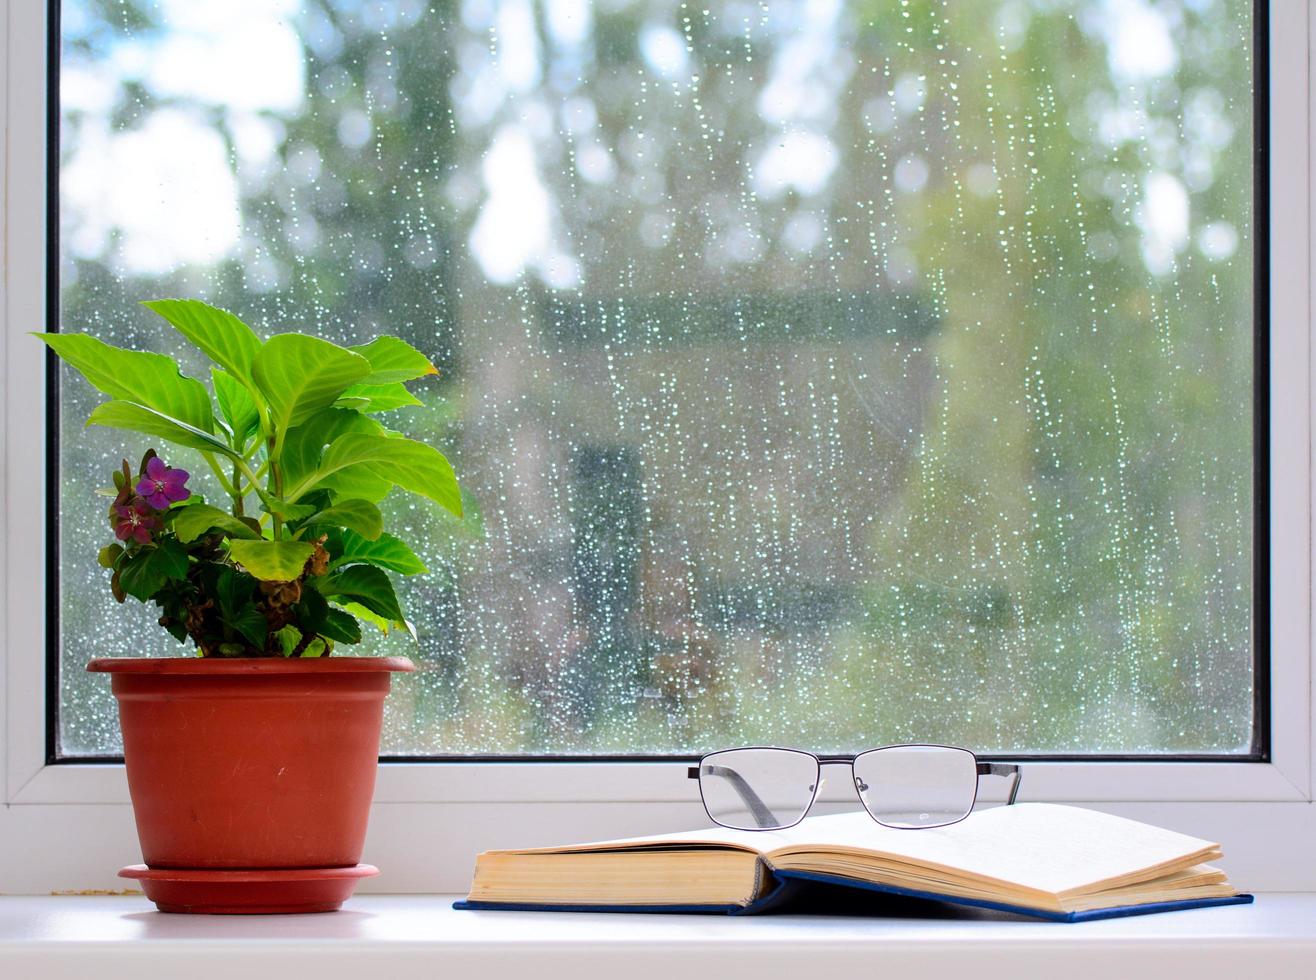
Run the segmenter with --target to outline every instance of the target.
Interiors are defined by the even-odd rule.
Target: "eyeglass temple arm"
[[[774,829],[780,827],[781,823],[751,787],[737,771],[731,768],[712,764],[703,764],[702,769],[704,774],[726,779],[737,793],[750,812],[760,829]],[[701,766],[688,767],[688,779],[700,779]]]
[[[1012,778],[1011,785],[1007,801],[1007,806],[1015,803],[1021,781],[1021,770],[1017,764],[979,762],[976,767],[978,775],[988,775]]]

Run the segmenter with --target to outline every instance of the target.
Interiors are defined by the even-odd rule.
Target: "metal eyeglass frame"
[[[720,826],[726,826],[712,814],[705,797],[701,773],[725,779],[740,797],[758,825],[754,828],[731,827],[755,832],[787,829],[796,826],[807,816],[816,800],[821,787],[821,767],[825,765],[848,765],[851,770],[851,781],[861,795],[869,787],[855,774],[854,765],[859,758],[881,751],[902,748],[938,748],[964,752],[973,758],[977,776],[989,775],[1012,778],[1006,805],[1015,804],[1021,780],[1021,770],[1017,764],[980,761],[972,751],[961,747],[929,743],[903,743],[877,747],[851,756],[822,756],[802,750],[775,746],[751,746],[722,750],[701,757],[699,764],[688,768],[687,778],[699,780],[701,800],[709,819]],[[793,823],[781,823],[739,772],[732,768],[715,764],[707,761],[725,753],[749,750],[787,752],[809,757],[814,761],[815,771],[811,798],[799,817]],[[966,813],[953,821],[914,827],[884,823],[864,805],[864,811],[878,824],[889,829],[916,830],[950,826],[967,818],[976,806],[978,785],[975,779],[974,796]]]

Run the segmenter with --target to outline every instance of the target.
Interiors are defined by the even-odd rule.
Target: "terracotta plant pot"
[[[393,672],[415,669],[406,658],[329,657],[320,659],[125,658],[92,660],[87,670],[109,673],[119,708],[127,776],[145,865],[125,869],[121,874],[141,880],[145,892],[163,912],[283,912],[335,910],[371,868],[359,865],[376,775],[383,702]]]

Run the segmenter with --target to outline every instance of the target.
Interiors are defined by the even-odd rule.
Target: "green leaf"
[[[299,541],[260,541],[232,540],[229,545],[231,557],[255,577],[263,581],[291,581],[300,577],[306,562],[314,552],[314,545]]]
[[[174,616],[170,616],[164,624],[165,629],[180,643],[185,643],[188,637],[186,628],[182,620]]]
[[[347,601],[341,602],[336,601],[336,606],[356,618],[372,624],[382,633],[386,635],[394,628],[399,629],[407,633],[413,641],[418,642],[418,638],[414,625],[405,619],[394,621],[373,612],[359,603]]]
[[[314,580],[319,591],[325,596],[343,602],[356,602],[378,615],[394,622],[402,621],[404,618],[392,584],[385,572],[378,568],[367,565],[352,565],[334,572],[323,578]]]
[[[145,406],[205,432],[214,431],[214,420],[209,393],[201,382],[183,375],[174,360],[162,354],[127,350],[111,346],[87,334],[37,334],[60,357],[80,372],[91,385],[112,398]]]
[[[329,536],[327,546],[332,558],[331,569],[357,563],[369,564],[408,575],[424,573],[428,569],[408,546],[398,538],[382,532],[376,540],[368,540],[350,530],[345,530]]]
[[[340,502],[326,509],[314,514],[304,521],[305,526],[318,525],[327,525],[349,529],[357,533],[352,536],[372,540],[379,539],[383,529],[383,519],[378,507],[369,501],[360,499],[349,499]]]
[[[318,338],[299,334],[282,334],[271,337],[256,354],[252,367],[253,380],[270,407],[270,425],[277,434],[306,421],[317,411],[331,405],[350,386],[363,380],[370,372],[370,363],[360,355]]]
[[[243,447],[250,436],[259,427],[259,413],[255,402],[247,388],[233,376],[217,369],[212,369],[212,382],[222,415],[233,434],[233,441],[238,448]]]
[[[389,411],[404,407],[419,406],[423,404],[401,382],[389,384],[360,384],[354,385],[345,390],[338,404],[366,413]]]
[[[248,607],[238,612],[234,617],[223,619],[224,624],[244,638],[251,647],[258,651],[265,651],[269,629],[269,624],[265,616],[256,607]]]
[[[319,632],[326,637],[332,640],[349,644],[356,644],[361,642],[362,636],[360,626],[353,616],[339,609],[330,608],[321,626]]]
[[[187,553],[177,541],[163,540],[154,547],[142,549],[123,558],[117,568],[119,584],[124,592],[142,601],[147,601],[171,580],[184,578],[188,572],[189,562]]]
[[[337,491],[343,496],[371,498],[372,494],[352,491],[378,485],[382,480],[432,500],[458,517],[462,515],[461,498],[455,475],[447,459],[437,449],[410,439],[349,433],[337,438],[324,453],[317,473],[312,476],[308,489],[320,486]]]
[[[327,618],[330,608],[326,598],[314,588],[304,588],[301,594],[301,598],[293,608],[296,614],[297,624],[304,634],[319,633]]]
[[[217,528],[232,537],[260,540],[261,536],[248,525],[233,515],[210,505],[198,504],[177,509],[172,521],[172,528],[180,541],[186,543],[193,541],[212,528]]]
[[[402,625],[380,616],[358,603],[347,601],[337,603],[345,612],[357,618],[370,623],[380,630],[384,634],[388,634],[393,627]]]
[[[330,642],[321,636],[315,636],[300,653],[300,658],[317,658],[323,655],[329,654],[332,650]]]
[[[229,566],[208,564],[207,572],[214,568],[212,589],[219,604],[221,615],[226,618],[234,616],[242,609],[253,604],[257,582],[252,576],[243,573]]]
[[[290,430],[286,436],[281,459],[285,487],[296,487],[318,467],[326,447],[341,435],[349,432],[382,435],[384,430],[378,422],[358,412],[331,406],[316,413],[304,423]],[[390,484],[381,491],[380,498],[392,488]]]
[[[277,498],[271,498],[267,501],[261,503],[261,510],[276,515],[286,521],[295,521],[302,520],[316,513],[317,508],[313,505],[305,504],[292,504]]]
[[[281,653],[285,657],[291,656],[302,639],[302,632],[292,625],[287,625],[273,635],[278,642]]]
[[[231,313],[197,300],[162,299],[143,303],[147,308],[160,315],[211,359],[223,367],[246,386],[252,387],[252,364],[262,342],[248,326]]]
[[[115,544],[110,544],[100,549],[98,553],[98,564],[102,567],[109,569],[114,568],[120,557],[126,551],[121,545]]]
[[[245,638],[251,646],[258,650],[265,650],[269,624],[265,616],[255,606],[249,606],[235,613],[232,617],[224,617],[223,622]]]
[[[222,440],[185,422],[144,406],[123,401],[109,401],[97,406],[88,417],[87,424],[130,430],[166,440],[178,445],[202,451],[219,453],[231,458],[235,456],[234,451]]]
[[[349,348],[368,359],[371,369],[369,376],[362,381],[369,385],[385,385],[437,374],[437,370],[427,357],[401,339],[390,336],[381,336],[367,344]]]

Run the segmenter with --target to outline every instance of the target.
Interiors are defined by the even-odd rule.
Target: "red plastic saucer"
[[[132,865],[122,869],[118,876],[141,881],[144,894],[163,912],[209,914],[286,914],[337,911],[354,890],[359,880],[377,875],[379,869],[365,863],[353,867],[231,870],[197,869],[154,869],[144,865]]]

